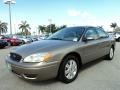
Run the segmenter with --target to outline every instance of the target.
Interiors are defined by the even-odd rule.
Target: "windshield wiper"
[[[50,38],[50,40],[62,40],[64,39],[58,38]]]

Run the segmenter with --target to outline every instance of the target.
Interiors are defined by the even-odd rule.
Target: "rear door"
[[[99,36],[99,45],[100,51],[99,52],[101,57],[104,56],[109,53],[110,48],[111,46],[109,38],[109,35],[101,28],[97,28],[96,30]]]

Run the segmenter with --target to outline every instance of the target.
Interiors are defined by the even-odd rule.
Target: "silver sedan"
[[[21,46],[16,49],[11,51],[9,55],[7,56],[6,61],[8,68],[14,73],[18,76],[28,80],[44,80],[53,78],[57,77],[57,78],[65,83],[69,83],[76,79],[77,75],[78,77],[78,72],[82,65],[99,58],[105,56],[108,60],[112,60],[114,56],[115,46],[115,42],[114,38],[110,37],[103,29],[103,28],[98,27],[86,26],[82,26],[80,27],[71,27],[60,30],[49,37],[47,39],[31,43],[31,44]]]

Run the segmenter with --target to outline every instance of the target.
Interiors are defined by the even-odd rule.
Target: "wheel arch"
[[[57,77],[59,80],[60,70],[61,72],[60,68],[65,58],[70,55],[74,55],[78,57],[79,61],[78,59],[79,64],[79,68],[83,67],[82,66],[82,62],[80,54],[76,52],[71,52],[67,54],[62,58],[60,65],[59,66],[59,67],[57,75]]]
[[[58,75],[57,76],[59,75],[60,71],[61,64],[62,64],[64,59],[68,56],[70,55],[74,55],[78,57],[79,61],[78,59],[79,63],[79,67],[82,67],[82,62],[80,54],[76,52],[71,52],[67,54],[62,58],[58,71]]]
[[[115,45],[113,44],[111,46],[115,51]]]
[[[67,54],[63,57],[62,62],[67,56],[71,55],[75,55],[78,59],[79,61],[79,65],[82,66],[82,62],[80,54],[76,52],[71,52]]]

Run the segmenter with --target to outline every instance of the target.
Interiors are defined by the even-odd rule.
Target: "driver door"
[[[83,37],[84,38],[88,39],[87,38],[89,39],[85,41],[82,41],[83,45],[82,52],[83,50],[83,58],[82,56],[83,60],[83,63],[86,63],[96,59],[99,57],[99,45],[98,38],[99,38],[95,28],[88,28]]]

